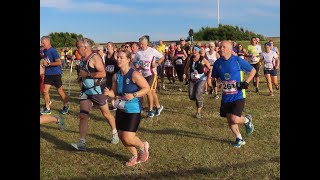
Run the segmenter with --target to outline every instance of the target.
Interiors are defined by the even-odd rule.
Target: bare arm
[[[201,63],[206,66],[209,72],[207,78],[207,82],[210,88],[211,86],[212,88],[212,81],[211,83],[212,76],[211,78],[212,72],[212,67],[209,62],[206,58],[204,58]]]
[[[91,58],[94,58],[89,62],[89,66],[94,67],[98,71],[96,72],[90,73],[90,76],[93,78],[104,78],[106,75],[105,67],[101,58],[100,55],[95,55]]]
[[[133,83],[134,83],[141,89],[136,92],[134,93],[136,93],[136,97],[142,97],[147,94],[150,90],[150,87],[147,81],[146,80],[139,72],[135,71],[134,71],[132,75],[132,79]],[[125,96],[127,100],[130,100],[134,98],[134,97],[133,93],[126,93]]]
[[[116,80],[116,74],[118,73],[115,73],[112,78],[112,86],[110,91],[108,88],[105,88],[104,91],[104,95],[108,96],[112,98],[115,98],[117,93]]]
[[[245,81],[248,83],[252,80],[256,73],[255,67],[254,69],[253,67],[252,69],[249,73]]]

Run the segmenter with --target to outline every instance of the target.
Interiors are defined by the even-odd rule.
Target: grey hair
[[[46,41],[50,42],[50,37],[48,36],[43,36],[41,37],[41,41],[44,40],[48,40]]]
[[[89,47],[87,48],[92,49],[92,43],[90,39],[88,38],[80,38],[82,39],[78,39],[77,42],[82,42],[84,46]]]

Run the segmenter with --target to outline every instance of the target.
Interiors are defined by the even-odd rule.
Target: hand
[[[46,60],[43,60],[42,65],[43,63],[43,66],[47,67],[49,64]]]
[[[110,90],[106,87],[104,90],[104,95],[109,96]]]
[[[152,67],[155,68],[158,66],[159,66],[159,64],[155,62],[156,63],[152,63]]]
[[[185,81],[186,77],[186,74],[183,74],[183,78]]]
[[[241,88],[242,89],[248,89],[249,84],[245,81],[243,82],[237,83],[237,87]]]
[[[130,100],[134,98],[133,93],[125,93],[124,96],[125,100]]]

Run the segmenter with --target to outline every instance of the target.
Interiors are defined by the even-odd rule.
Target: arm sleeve
[[[212,75],[210,75],[214,78],[219,78],[219,75],[217,69],[217,63],[215,62],[212,69]]]

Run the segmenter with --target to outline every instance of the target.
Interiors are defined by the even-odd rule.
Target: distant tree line
[[[57,48],[62,47],[74,47],[77,39],[81,39],[84,38],[82,34],[71,33],[67,32],[53,32],[49,34],[50,40],[51,40],[51,44],[52,46]],[[93,45],[94,43],[94,41],[90,39],[92,43]]]
[[[202,27],[198,32],[194,32],[193,37],[194,35],[194,41],[203,41],[222,40],[230,40],[237,41],[246,40],[250,40],[251,37],[257,37],[261,40],[265,40],[265,38],[263,35],[254,33],[254,32],[247,30],[241,27],[228,25],[224,25],[220,24],[218,28],[208,27]]]

